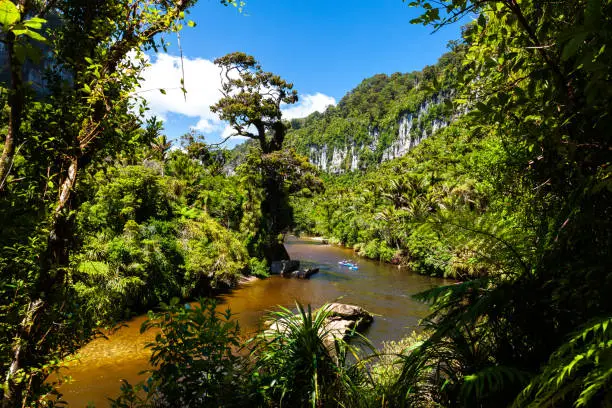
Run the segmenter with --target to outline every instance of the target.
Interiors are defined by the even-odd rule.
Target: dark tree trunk
[[[268,169],[265,173],[266,179],[264,182],[265,197],[261,204],[264,225],[265,231],[263,247],[264,256],[268,262],[286,260],[290,259],[288,254],[282,242],[279,242],[279,236],[285,232],[287,221],[291,217],[287,212],[289,209],[286,195],[283,189],[282,180],[276,173],[275,169]]]
[[[70,208],[75,186],[78,166],[78,161],[76,157],[67,159],[59,196],[51,224],[47,242],[47,248],[41,259],[40,272],[32,293],[32,299],[28,305],[26,312],[17,330],[13,341],[11,362],[4,381],[5,392],[0,406],[3,408],[24,406],[28,395],[41,385],[45,379],[43,375],[34,375],[28,383],[18,380],[19,372],[24,369],[38,366],[52,350],[46,349],[45,343],[39,339],[44,339],[53,327],[52,316],[54,312],[50,310],[50,306],[61,302],[65,295],[65,282],[70,260],[69,254],[74,240],[73,224],[70,218],[66,216],[66,210]]]
[[[0,158],[0,191],[4,188],[13,162],[15,151],[15,147],[20,139],[19,135],[22,118],[25,99],[22,74],[22,65],[18,60],[15,54],[15,45],[16,37],[12,32],[8,32],[6,42],[8,57],[10,66],[11,88],[9,92],[8,101],[9,110],[8,117],[8,127],[2,154]]]

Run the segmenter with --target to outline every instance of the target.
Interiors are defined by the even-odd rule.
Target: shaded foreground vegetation
[[[65,1],[48,8],[37,2],[0,1],[0,16],[10,75],[2,80],[2,156],[0,160],[1,282],[0,369],[3,407],[55,405],[52,386],[43,381],[60,367],[60,361],[94,336],[98,328],[175,297],[191,298],[231,284],[243,273],[265,274],[287,228],[322,234],[371,258],[406,264],[419,273],[460,278],[462,283],[423,292],[418,298],[432,305],[432,314],[422,322],[423,332],[388,347],[392,354],[378,358],[339,341],[332,352],[320,340],[325,311],[314,314],[299,307],[301,323],[272,338],[260,336],[245,345],[248,357],[233,352],[242,345],[237,326],[204,299],[200,308],[186,308],[173,299],[146,324],[162,331],[152,346],[155,370],[147,383],[136,387],[126,384],[115,406],[442,406],[610,406],[612,402],[611,198],[612,106],[610,31],[612,11],[611,1],[564,1],[553,4],[529,1],[414,1],[425,13],[414,22],[443,26],[473,12],[477,17],[438,65],[413,76],[376,77],[345,98],[339,107],[295,123],[293,133],[281,119],[279,103],[296,101],[291,85],[258,66],[253,58],[237,52],[219,61],[246,72],[243,82],[230,82],[217,108],[239,133],[259,125],[256,145],[228,176],[227,164],[236,162],[231,153],[209,147],[195,134],[185,135],[182,149],[172,151],[156,120],[142,121],[132,94],[139,80],[143,59],[125,59],[130,51],[156,48],[155,33],[179,30],[191,2],[118,2]],[[324,175],[325,193],[312,165],[283,144],[284,138],[298,150],[309,147],[300,137],[335,137],[379,127],[390,139],[397,112],[417,106],[428,89],[453,95],[436,113],[453,120],[401,159],[380,164],[380,151],[365,157],[359,172],[337,176]],[[24,79],[24,70],[37,57],[43,40],[53,56],[41,69],[45,86],[35,91]],[[261,85],[278,91],[269,100],[256,93]],[[47,30],[49,21],[57,21],[55,30]],[[234,92],[246,97],[236,102]]]
[[[390,382],[383,383],[395,361],[389,358],[383,363],[375,363],[372,356],[364,358],[364,351],[373,350],[367,339],[360,336],[362,348],[338,338],[329,344],[325,339],[331,331],[325,322],[332,312],[327,304],[315,311],[297,304],[297,315],[287,309],[272,313],[270,317],[283,323],[244,342],[240,342],[237,322],[231,320],[231,312],[221,313],[215,311],[215,303],[207,299],[201,300],[199,306],[180,305],[175,298],[169,305],[162,305],[163,312],[149,315],[150,319],[143,324],[142,331],[156,326],[162,331],[151,345],[153,352],[151,363],[154,368],[148,380],[138,385],[123,384],[121,397],[111,401],[112,407],[191,406],[355,406],[385,406]],[[399,345],[391,344],[387,357],[395,358],[403,352]]]

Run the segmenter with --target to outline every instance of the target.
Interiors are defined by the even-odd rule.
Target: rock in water
[[[270,272],[272,274],[277,274],[284,275],[292,272],[298,270],[300,265],[299,261],[295,260],[285,260],[281,261],[274,261],[271,263]]]
[[[328,347],[332,348],[335,339],[347,339],[355,332],[360,332],[366,329],[373,321],[373,316],[364,309],[358,306],[338,303],[327,304],[327,310],[330,312],[326,320],[325,327],[326,334],[323,340]],[[287,326],[283,319],[272,322],[267,332],[272,334],[286,330]],[[319,311],[312,311],[313,315]],[[292,318],[298,319],[297,315]]]
[[[314,274],[319,272],[319,268],[306,268],[305,270],[299,271],[294,272],[293,275],[299,279],[308,279]]]
[[[364,309],[358,306],[338,303],[333,303],[328,306],[328,310],[330,311],[330,315],[328,319],[331,322],[346,322],[341,325],[336,323],[332,324],[339,329],[338,333],[344,338],[354,329],[359,332],[365,330],[373,322],[373,316]],[[346,327],[341,330],[342,325]]]

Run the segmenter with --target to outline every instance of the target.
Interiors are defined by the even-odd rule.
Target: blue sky
[[[173,139],[193,128],[203,131],[210,142],[218,141],[228,130],[207,108],[218,99],[218,73],[211,61],[230,52],[241,51],[254,55],[265,70],[274,72],[293,83],[302,97],[298,106],[286,112],[287,117],[303,116],[340,100],[344,94],[359,84],[363,79],[378,73],[409,72],[434,63],[445,52],[448,41],[460,37],[460,25],[454,25],[432,34],[432,28],[408,23],[420,12],[400,0],[354,1],[350,2],[310,0],[306,1],[248,0],[242,13],[232,6],[224,7],[216,0],[200,0],[192,10],[189,18],[198,24],[193,28],[186,27],[180,34],[184,56],[185,80],[188,93],[186,103],[177,87],[181,76],[175,35],[165,38],[173,45],[164,53],[152,57],[152,65],[145,73],[142,89],[166,88],[166,96],[154,91],[143,93],[151,105],[152,113],[164,119],[166,132]]]

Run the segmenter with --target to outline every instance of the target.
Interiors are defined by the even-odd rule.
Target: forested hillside
[[[316,113],[303,120],[292,122],[291,140],[299,151],[311,155],[311,159],[326,175],[326,192],[312,198],[296,199],[296,232],[324,236],[332,242],[352,247],[362,256],[402,265],[422,274],[466,279],[495,272],[502,273],[502,264],[489,258],[491,247],[503,245],[491,237],[511,233],[521,237],[521,247],[532,237],[528,228],[522,228],[508,217],[507,189],[513,185],[509,164],[516,168],[512,154],[499,137],[470,131],[476,112],[469,113],[477,102],[465,99],[467,90],[459,79],[464,72],[463,63],[467,53],[465,44],[454,44],[454,50],[444,55],[436,65],[411,74],[378,75],[365,80],[341,100],[337,107],[330,107],[322,114]],[[316,146],[335,146],[335,159],[328,163],[318,159]],[[495,228],[497,232],[485,238],[463,231],[462,226],[486,232],[488,228]],[[358,158],[345,145],[356,140],[366,144]],[[367,127],[357,129],[349,127],[357,122],[359,117]],[[432,222],[426,220],[433,215],[440,218]]]
[[[461,114],[462,110],[455,110],[451,103],[457,84],[458,69],[464,54],[464,46],[452,44],[453,50],[441,57],[436,65],[426,67],[421,71],[406,74],[396,73],[390,75],[380,74],[365,80],[341,99],[337,106],[330,106],[322,113],[316,112],[304,119],[291,120],[292,129],[289,133],[287,142],[299,153],[309,157],[310,161],[322,170],[333,174],[364,169],[388,160],[401,157],[423,140],[448,124]]]

